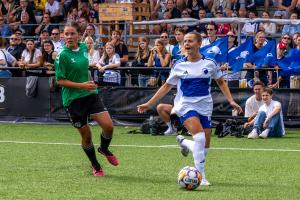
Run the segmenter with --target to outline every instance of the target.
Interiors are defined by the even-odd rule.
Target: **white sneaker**
[[[268,137],[269,131],[267,128],[266,130],[265,130],[260,134],[259,135],[260,138],[262,138],[266,139]]]
[[[254,139],[258,138],[258,134],[256,130],[257,129],[253,129],[248,135],[248,139]]]
[[[177,133],[177,129],[173,127],[172,128],[168,128],[164,133],[164,135],[168,135],[166,136],[172,135],[176,135]]]
[[[182,146],[182,141],[185,139],[184,136],[180,135],[179,134],[176,138],[176,139],[179,144],[181,148],[180,153],[181,151],[181,154],[185,157],[187,157],[189,152],[189,149],[183,145]]]
[[[210,186],[211,185],[209,181],[206,179],[202,179],[200,185],[201,186]]]

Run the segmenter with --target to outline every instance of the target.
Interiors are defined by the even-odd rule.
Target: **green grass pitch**
[[[198,188],[194,191],[186,191],[179,188],[177,182],[177,174],[182,167],[193,164],[192,155],[182,158],[174,136],[158,136],[126,134],[128,130],[133,128],[116,127],[111,149],[119,157],[120,165],[116,167],[110,166],[103,156],[97,155],[106,173],[106,177],[92,177],[89,162],[80,147],[80,138],[76,130],[69,125],[0,124],[0,200],[12,199],[35,200],[55,199],[62,200],[68,199],[133,200],[171,200],[175,199],[182,200],[209,200],[213,199],[220,200],[244,200],[248,199],[259,200],[292,200],[300,199],[300,131],[288,131],[286,136],[280,139],[250,140],[243,138],[228,137],[222,138],[213,137],[206,164],[206,176],[213,186]],[[92,126],[94,144],[98,146],[100,128]]]

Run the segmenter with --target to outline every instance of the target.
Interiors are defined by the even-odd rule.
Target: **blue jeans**
[[[138,77],[138,83],[139,87],[147,87],[148,86],[148,82],[150,77],[149,75],[145,75],[139,74]]]
[[[267,128],[271,129],[270,130],[268,137],[280,137],[283,135],[281,121],[280,117],[280,113],[279,111],[276,115],[271,118]],[[259,133],[260,133],[264,130],[263,128],[263,124],[266,118],[266,113],[262,111],[261,111],[257,114],[253,128],[256,128],[258,132]]]

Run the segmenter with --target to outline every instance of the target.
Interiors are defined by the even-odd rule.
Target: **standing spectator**
[[[203,10],[204,8],[203,0],[188,0],[187,3],[187,8],[189,13],[191,17],[197,19],[198,17],[199,10],[202,8]],[[183,13],[182,14],[183,16]]]
[[[62,48],[63,48],[64,44],[65,43],[61,40],[60,39],[60,30],[58,28],[54,28],[51,33],[52,42],[54,46],[54,51],[55,51],[59,53]]]
[[[243,33],[245,35],[250,36],[254,36],[255,34],[259,29],[259,23],[255,22],[252,22],[251,20],[255,19],[257,16],[257,12],[255,11],[249,11],[249,12],[248,16],[250,21],[246,22],[243,27],[241,33]]]
[[[54,46],[53,44],[50,40],[47,40],[43,41],[41,50],[42,52],[42,61],[43,67],[47,68],[46,74],[49,75],[54,75],[54,62],[56,58],[57,54],[58,53],[54,50]]]
[[[217,25],[213,22],[209,22],[211,23],[208,23],[206,28],[207,34],[208,37],[205,40],[204,38],[201,44],[201,48],[206,46],[212,43],[218,39],[216,35],[217,31]]]
[[[148,62],[148,67],[152,67],[152,66],[156,67],[160,67],[164,68],[169,67],[171,56],[171,55],[167,50],[164,44],[160,39],[156,39],[154,48],[151,51],[150,56]],[[162,84],[165,82],[168,77],[169,72],[167,70],[167,72],[163,70],[154,70],[155,74],[155,76],[151,78],[149,82],[150,86],[156,86],[160,80]]]
[[[36,76],[41,75],[42,71],[40,70],[27,70],[41,67],[42,65],[42,54],[40,50],[35,48],[34,40],[30,39],[29,39],[27,40],[26,41],[26,48],[22,53],[21,59],[18,63],[19,67],[23,69],[26,69],[26,76]]]
[[[160,36],[160,39],[163,43],[168,52],[171,54],[173,50],[174,46],[169,43],[170,42],[169,33],[167,32],[162,32]]]
[[[138,38],[138,42],[139,42],[137,51],[134,62],[132,63],[132,67],[147,67],[147,65],[150,55],[150,51],[149,40],[147,37],[143,37],[143,36]],[[154,74],[153,73],[153,71],[149,69],[150,70],[140,70],[138,73],[138,83],[139,87],[147,87],[149,80],[150,75]]]
[[[176,28],[175,31],[175,38],[177,43],[174,47],[171,54],[172,58],[172,62],[171,63],[172,65],[177,61],[183,57],[184,57],[182,50],[183,50],[183,41],[185,33],[185,31],[181,28]]]
[[[259,29],[263,31],[267,34],[270,34],[272,37],[276,32],[276,24],[271,22],[262,22],[260,23],[260,27]],[[262,14],[262,18],[265,19],[270,19],[270,13],[268,11],[264,11]]]
[[[222,35],[220,36],[226,35],[229,30],[230,25],[227,23],[217,23],[217,35]],[[221,18],[223,17],[223,13],[222,9],[218,9],[215,14],[216,14],[215,17],[217,18]]]
[[[262,94],[262,99],[264,103],[259,109],[257,116],[253,120],[250,124],[254,124],[253,129],[249,135],[248,134],[248,139],[254,139],[260,137],[260,138],[275,137],[281,137],[285,135],[285,131],[284,127],[282,111],[281,103],[272,99],[273,95],[273,92],[271,88],[264,88]]]
[[[223,78],[227,81],[228,87],[239,87],[239,82],[240,74],[239,72],[235,72],[231,71],[231,67],[227,64],[229,63],[225,63],[220,66],[223,76]],[[228,53],[234,50],[237,46],[237,35],[234,35],[234,33],[230,31],[227,33],[228,39]]]
[[[55,0],[47,0],[46,7],[45,5],[45,10],[49,13],[51,17],[51,21],[54,23],[61,23],[59,22],[63,21],[63,15],[61,7],[59,2]]]
[[[115,52],[115,48],[113,43],[112,42],[108,42],[107,44],[106,42],[105,49],[103,55],[100,60],[96,65],[96,66],[101,73],[103,73],[103,78],[101,82],[100,81],[100,85],[113,86],[119,86],[121,83],[121,78],[120,71],[116,70],[110,70],[113,69],[119,68],[121,64],[119,55]]]
[[[291,22],[289,23],[291,24],[288,24],[284,25],[282,32],[282,35],[286,34],[293,35],[295,33],[300,32],[300,25],[296,22],[294,21],[298,19],[298,17],[297,13],[293,12],[290,17]]]

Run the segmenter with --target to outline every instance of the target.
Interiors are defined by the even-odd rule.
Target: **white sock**
[[[203,132],[199,132],[193,136],[194,142],[193,155],[195,167],[199,170],[200,173],[204,175],[204,161],[202,166],[201,162],[205,160],[205,152],[204,154],[205,147],[205,133]]]
[[[168,122],[166,123],[169,129],[173,129],[172,123],[170,122]]]
[[[199,171],[201,173],[202,179],[205,179],[205,171],[204,173],[205,159],[207,155],[208,149],[209,148],[205,148],[204,151],[204,156],[205,158],[200,162]]]
[[[195,142],[191,140],[185,139],[184,139],[181,144],[186,147],[192,152],[193,152],[194,148],[194,144]]]

